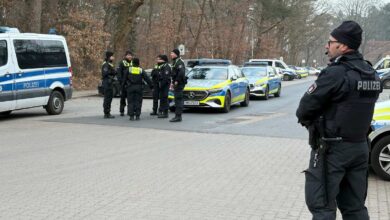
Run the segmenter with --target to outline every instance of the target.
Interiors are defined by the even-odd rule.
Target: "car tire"
[[[283,78],[284,81],[289,81],[290,80],[290,76],[288,75],[284,75]]]
[[[277,91],[274,95],[274,97],[280,97],[281,95],[281,84],[278,85],[278,90]]]
[[[227,92],[225,96],[225,100],[223,109],[222,110],[223,113],[228,113],[230,111],[231,103],[231,96],[229,92]]]
[[[247,91],[246,90],[244,101],[239,104],[243,107],[247,107],[249,106],[250,92],[248,88]]]
[[[390,80],[385,80],[383,83],[383,88],[386,89],[390,89]]]
[[[6,116],[10,115],[12,111],[3,111],[5,112],[0,112],[0,116]]]
[[[46,110],[49,115],[57,115],[62,113],[64,106],[64,98],[62,94],[58,91],[53,91],[50,96],[49,100],[46,106],[45,107]]]
[[[268,85],[267,85],[265,93],[263,97],[261,98],[264,100],[268,100],[269,98],[269,89]]]
[[[388,168],[387,172],[384,170],[386,166],[390,166],[390,161],[386,161],[390,156],[390,136],[386,136],[386,137],[380,139],[373,147],[371,153],[371,166],[375,172],[378,176],[385,180],[390,181],[390,167]],[[383,159],[382,162],[380,158],[382,154]]]
[[[297,78],[300,79],[303,77],[300,75],[298,75]]]

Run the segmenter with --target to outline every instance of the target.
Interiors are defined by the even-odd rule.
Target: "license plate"
[[[184,101],[184,105],[195,106],[199,105],[199,101]]]

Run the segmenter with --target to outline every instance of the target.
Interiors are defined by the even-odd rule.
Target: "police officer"
[[[135,116],[135,120],[140,120],[140,117],[142,105],[143,94],[144,80],[152,89],[153,87],[151,81],[143,69],[138,66],[140,66],[140,62],[138,58],[134,58],[132,62],[133,66],[129,68],[126,72],[126,86],[127,90],[128,112],[129,117],[130,115],[130,120],[133,121]]]
[[[121,87],[120,107],[119,111],[121,116],[124,116],[124,111],[126,104],[127,95],[127,91],[125,87],[125,76],[126,72],[128,69],[132,64],[131,63],[133,55],[131,51],[126,51],[125,55],[123,60],[119,62],[117,71],[118,79],[120,83]]]
[[[113,96],[113,83],[116,73],[113,63],[114,59],[114,53],[110,51],[106,51],[105,56],[105,60],[102,66],[102,83],[104,91],[104,99],[103,104],[104,114],[104,118],[109,119],[111,119],[115,117],[110,114],[111,109],[111,105]]]
[[[157,55],[157,64],[153,70],[151,76],[152,74],[153,86],[153,111],[150,115],[157,115],[157,109],[159,113],[157,118],[168,118],[168,111],[169,107],[168,98],[169,89],[171,82],[171,77],[172,73],[170,65],[168,63],[168,57],[165,55]],[[160,100],[160,105],[158,108],[158,100]]]
[[[362,29],[355,21],[346,21],[331,32],[328,42],[325,47],[331,63],[320,74],[318,78],[309,88],[302,98],[296,113],[299,123],[309,128],[310,140],[315,136],[315,140],[310,142],[312,149],[309,168],[305,172],[306,181],[305,186],[306,203],[315,220],[322,219],[336,219],[336,207],[339,208],[344,220],[369,220],[367,209],[364,205],[367,191],[367,182],[369,150],[367,140],[367,135],[372,118],[375,103],[381,91],[379,80],[370,64],[364,60],[358,49],[362,40]]]
[[[182,115],[184,102],[183,97],[183,92],[186,82],[187,84],[187,79],[185,75],[185,67],[184,63],[180,57],[180,52],[178,49],[174,49],[170,54],[172,61],[173,59],[172,70],[172,80],[174,91],[175,113],[175,117],[170,120],[170,122],[178,122],[182,121]]]

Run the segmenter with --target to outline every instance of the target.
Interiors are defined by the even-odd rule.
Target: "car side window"
[[[63,43],[60,41],[48,40],[44,40],[46,41],[41,41],[43,58],[45,65],[45,67],[64,67],[68,66],[67,61],[66,55]]]
[[[283,69],[285,69],[285,67],[279,62],[274,63],[276,64],[276,67]]]
[[[14,40],[14,45],[17,59],[19,67],[22,69],[26,69],[43,68],[43,60],[42,56],[41,49],[37,40]]]
[[[8,62],[8,57],[7,42],[5,40],[1,40],[0,43],[0,67],[3,66],[5,66]]]

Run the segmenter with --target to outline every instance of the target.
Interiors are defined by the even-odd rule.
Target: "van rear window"
[[[0,67],[6,65],[8,61],[8,55],[7,46],[7,42],[4,40],[0,40]]]
[[[47,40],[14,40],[14,45],[16,53],[18,64],[21,69],[29,69],[51,67],[62,67],[67,66],[67,61],[64,46],[61,41]]]

